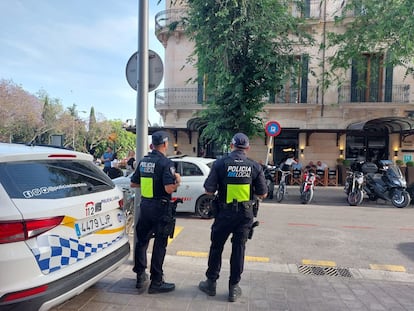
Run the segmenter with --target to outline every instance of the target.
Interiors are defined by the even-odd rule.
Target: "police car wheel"
[[[211,196],[207,195],[203,195],[199,197],[196,202],[195,211],[196,215],[199,216],[204,219],[207,219],[212,217],[210,211],[211,200]]]

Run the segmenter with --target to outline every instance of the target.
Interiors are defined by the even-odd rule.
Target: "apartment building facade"
[[[305,11],[291,7],[291,14],[300,14],[306,18],[309,31],[313,33],[317,43],[312,46],[299,48],[294,56],[298,58],[299,74],[294,77],[294,83],[287,82],[284,89],[278,94],[271,94],[265,101],[264,111],[260,116],[265,124],[269,121],[277,121],[282,129],[281,133],[271,141],[273,145],[269,146],[270,138],[252,138],[250,155],[253,159],[278,163],[283,159],[287,152],[292,152],[304,163],[320,160],[326,163],[331,167],[336,165],[337,159],[350,159],[363,158],[369,160],[380,158],[408,160],[414,160],[414,107],[413,103],[414,81],[412,77],[405,77],[403,68],[381,67],[384,55],[366,53],[366,73],[362,75],[352,68],[345,72],[341,85],[333,85],[325,90],[319,86],[325,72],[329,70],[327,59],[335,51],[331,49],[319,49],[320,44],[326,40],[326,34],[331,31],[341,31],[341,26],[334,25],[335,16],[340,16],[343,5],[343,0],[306,0]],[[176,150],[192,156],[217,156],[226,151],[226,146],[205,146],[200,143],[199,136],[202,130],[198,121],[197,113],[206,107],[202,105],[202,85],[188,83],[188,79],[194,79],[197,75],[196,69],[189,64],[187,59],[193,50],[193,44],[185,34],[181,19],[186,13],[186,7],[181,4],[172,5],[167,0],[166,9],[157,14],[155,20],[155,30],[157,37],[165,48],[164,71],[164,88],[155,91],[155,107],[162,117],[165,129],[171,133],[174,143],[170,155]],[[368,87],[361,89],[356,86],[362,78]],[[175,27],[170,27],[173,22]]]

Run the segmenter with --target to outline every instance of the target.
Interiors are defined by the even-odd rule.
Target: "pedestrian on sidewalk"
[[[214,213],[215,219],[211,229],[211,243],[206,274],[207,280],[199,282],[199,289],[211,296],[216,296],[216,282],[219,277],[222,261],[222,252],[228,238],[232,233],[232,249],[230,261],[229,293],[228,300],[233,303],[242,293],[239,284],[244,267],[245,245],[253,226],[254,214],[253,210],[254,194],[260,199],[265,198],[268,191],[262,166],[258,163],[247,158],[246,154],[250,147],[248,137],[242,133],[236,133],[231,142],[231,153],[226,157],[216,160],[204,184],[206,194],[213,195],[218,191],[218,199],[215,205],[218,211]]]
[[[136,228],[135,261],[133,269],[137,276],[136,288],[142,289],[149,276],[144,272],[147,267],[147,250],[151,237],[155,235],[151,260],[150,275],[151,282],[147,292],[151,294],[157,293],[169,292],[175,289],[175,284],[164,282],[163,265],[166,252],[168,237],[171,233],[166,231],[166,227],[162,221],[171,201],[171,194],[176,191],[181,181],[181,177],[175,170],[175,166],[173,161],[165,156],[168,149],[169,138],[167,133],[163,131],[157,131],[152,136],[152,143],[153,147],[152,152],[140,160],[135,172],[131,178],[131,187],[141,187],[141,193],[140,214]]]

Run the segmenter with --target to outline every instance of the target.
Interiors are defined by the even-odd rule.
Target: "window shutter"
[[[301,79],[300,102],[303,103],[307,103],[308,87],[308,79],[309,59],[309,55],[307,54],[303,54],[302,57],[302,62]]]
[[[352,60],[351,75],[351,102],[358,102],[358,93],[357,89],[358,75],[356,65],[356,61],[354,60]]]
[[[384,101],[387,102],[392,102],[393,80],[393,66],[392,64],[388,64],[386,67],[385,76],[385,84]]]
[[[305,0],[304,3],[305,1],[304,6],[304,17],[306,18],[310,18],[310,0]]]
[[[197,95],[197,102],[198,104],[202,104],[203,102],[204,85],[204,81],[203,76],[198,75],[200,76],[198,78]]]

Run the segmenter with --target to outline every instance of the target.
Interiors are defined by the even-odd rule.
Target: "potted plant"
[[[341,160],[341,162],[339,163],[337,158],[338,168],[338,179],[341,183],[341,185],[345,185],[345,181],[347,174],[346,172],[349,167],[350,167],[351,161],[349,160],[340,158]]]
[[[400,166],[404,166],[404,161],[403,161],[399,159],[398,159],[395,161],[397,166],[402,167]]]
[[[414,183],[414,161],[410,161],[406,162],[406,168],[405,177],[408,185],[412,183]]]

